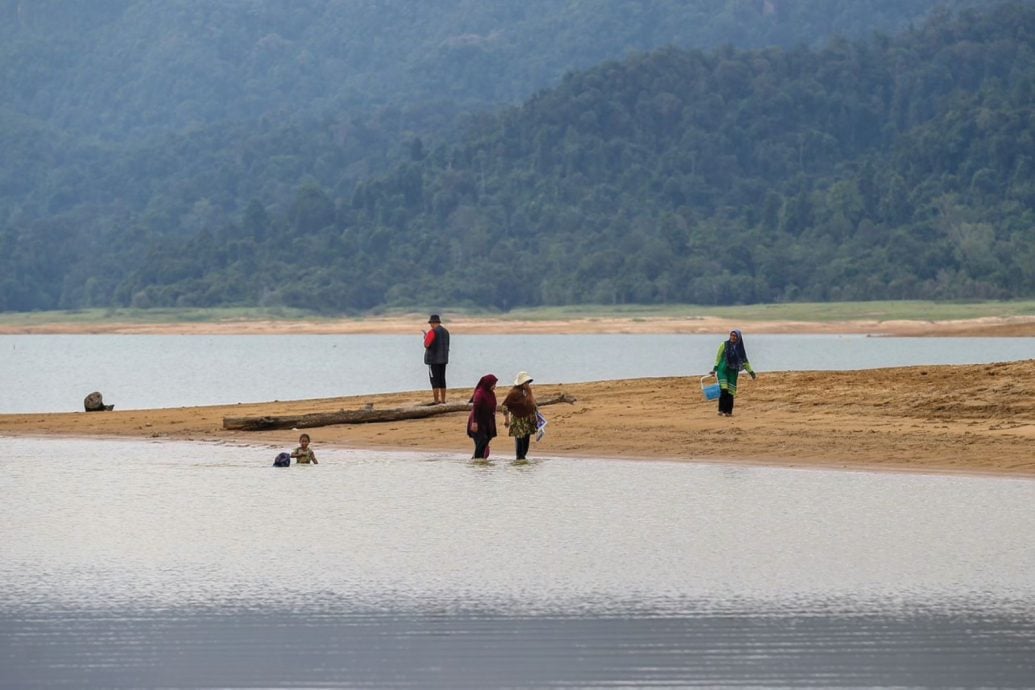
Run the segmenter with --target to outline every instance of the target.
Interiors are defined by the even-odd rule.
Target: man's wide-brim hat
[[[441,320],[438,314],[431,314],[429,318],[428,323],[432,324],[441,323]]]
[[[519,386],[533,381],[533,379],[526,371],[522,371],[517,374],[514,383],[515,386]]]

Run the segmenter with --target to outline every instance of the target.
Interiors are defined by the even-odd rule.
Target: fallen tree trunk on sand
[[[287,429],[311,428],[331,425],[388,422],[429,417],[437,415],[470,410],[470,403],[446,403],[437,405],[425,405],[400,408],[373,409],[372,406],[362,410],[340,410],[335,412],[313,413],[301,415],[278,416],[224,417],[222,426],[226,430],[257,431]],[[536,402],[540,407],[558,403],[573,403],[577,400],[572,396],[562,393],[556,396]]]

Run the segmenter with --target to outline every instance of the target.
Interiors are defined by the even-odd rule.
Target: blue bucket
[[[717,381],[711,385],[706,385],[705,380],[708,379],[714,379],[716,378],[712,375],[701,376],[700,382],[702,393],[706,401],[707,400],[714,400],[720,397],[721,391],[720,387]]]

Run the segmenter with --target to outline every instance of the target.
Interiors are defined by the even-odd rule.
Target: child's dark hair
[[[306,440],[311,442],[311,439],[308,433],[302,433],[299,438],[299,442],[300,441],[304,438]]]

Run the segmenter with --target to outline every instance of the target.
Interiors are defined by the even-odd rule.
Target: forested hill
[[[265,144],[222,161],[209,158],[224,137],[242,131],[234,124],[206,139],[175,137],[117,170],[93,170],[88,174],[131,177],[139,169],[157,174],[185,159],[207,161],[169,190],[138,174],[120,208],[131,209],[146,199],[145,212],[124,214],[133,221],[75,232],[89,202],[37,221],[10,220],[0,228],[0,310],[121,305],[133,306],[276,304],[345,312],[389,305],[466,304],[503,308],[539,304],[672,302],[722,304],[788,300],[1018,297],[1035,295],[1035,4],[1024,1],[955,16],[936,13],[928,23],[891,36],[835,41],[825,47],[696,50],[662,49],[573,73],[520,106],[482,115],[460,139],[407,138],[403,159],[389,171],[342,187],[300,176],[288,204],[271,204],[257,194],[242,212],[226,215],[220,209],[261,186],[230,171],[297,166],[299,154],[316,156],[333,179],[340,151],[334,129],[279,129]],[[102,217],[118,220],[117,206],[97,199]],[[189,214],[172,214],[185,197],[195,199]],[[176,222],[178,232],[155,231]]]
[[[0,0],[0,80],[4,109],[61,131],[95,136],[103,140],[137,139],[216,123],[335,117],[387,106],[404,109],[415,104],[448,104],[448,110],[518,103],[538,89],[555,85],[566,72],[662,47],[708,48],[729,44],[742,48],[823,43],[830,35],[865,36],[875,31],[893,32],[937,8],[960,8],[981,0],[508,0]]]

